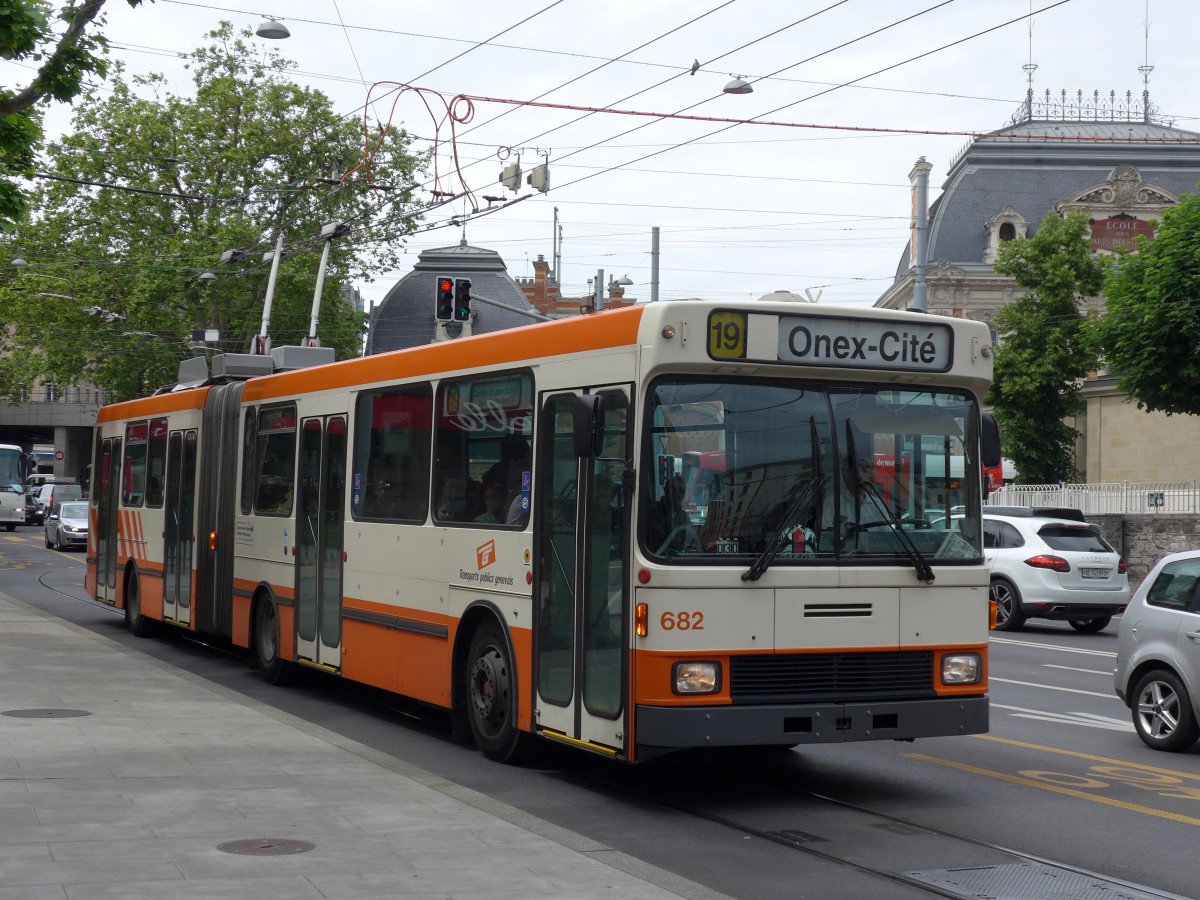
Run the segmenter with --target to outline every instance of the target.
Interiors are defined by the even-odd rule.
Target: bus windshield
[[[24,486],[25,456],[20,448],[14,447],[10,448],[0,448],[0,491],[24,494]]]
[[[871,386],[784,385],[742,381],[659,380],[650,391],[639,534],[645,553],[661,559],[739,565],[766,553],[773,565],[846,563],[926,557],[933,563],[981,560],[981,466],[978,456],[978,404],[966,392]]]

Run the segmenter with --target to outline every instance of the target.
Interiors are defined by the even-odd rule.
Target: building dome
[[[529,324],[534,320],[516,311],[532,309],[524,295],[510,276],[503,261],[495,251],[471,246],[464,241],[455,246],[430,249],[421,252],[412,271],[395,284],[372,314],[366,345],[367,355],[433,343],[436,328],[435,307],[436,280],[442,276],[471,279],[472,294],[502,304],[511,310],[480,302],[473,303],[472,334],[485,334]],[[453,321],[446,326],[448,335],[455,338],[461,333],[462,325]]]

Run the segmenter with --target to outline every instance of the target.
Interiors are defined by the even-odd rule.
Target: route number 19
[[[716,359],[744,359],[746,354],[746,317],[744,313],[730,312],[715,312],[709,317],[708,346],[710,356]]]

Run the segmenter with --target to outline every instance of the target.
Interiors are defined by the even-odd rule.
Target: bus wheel
[[[467,660],[467,714],[472,734],[477,745],[485,756],[499,762],[512,761],[517,756],[524,737],[514,723],[514,710],[516,699],[512,662],[508,655],[507,645],[496,623],[490,620],[480,625],[472,639]]]
[[[143,614],[140,603],[140,588],[138,579],[136,574],[131,573],[127,579],[124,611],[126,626],[133,635],[140,638],[149,637],[153,634],[153,627],[154,623]]]
[[[284,685],[289,679],[290,669],[280,654],[280,632],[279,621],[275,604],[269,597],[262,597],[256,608],[255,623],[254,652],[257,664],[267,682],[274,685]]]

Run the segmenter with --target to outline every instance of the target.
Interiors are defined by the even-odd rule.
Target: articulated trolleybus
[[[981,548],[981,473],[998,448],[979,406],[992,372],[990,335],[980,323],[908,313],[799,304],[690,301],[647,304],[340,362],[290,369],[278,347],[272,357],[228,355],[168,392],[102,408],[95,433],[87,585],[93,598],[121,609],[139,636],[165,626],[225,637],[274,683],[304,665],[440,707],[493,759],[509,760],[537,736],[632,763],[686,748],[794,745],[980,733],[987,729],[988,578]],[[697,453],[721,462],[683,503],[684,461]],[[966,460],[953,497],[945,486],[951,460]],[[872,463],[881,454],[899,462],[883,470]]]

